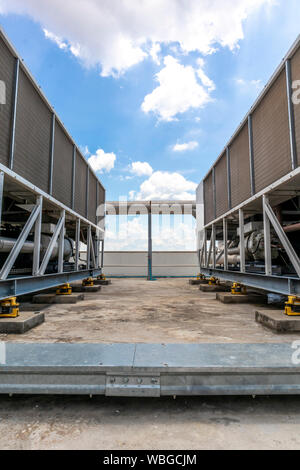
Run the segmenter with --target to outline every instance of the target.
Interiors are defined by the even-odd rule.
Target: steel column
[[[10,152],[9,155],[9,169],[13,169],[14,162],[15,140],[16,123],[17,107],[18,98],[19,78],[20,61],[16,57],[15,66],[14,86],[13,95],[12,111],[11,128]]]
[[[87,260],[86,258],[87,265],[87,269],[90,269],[91,253],[91,226],[88,226],[87,231]]]
[[[37,206],[40,207],[40,212],[35,223],[34,238],[33,264],[32,271],[32,275],[34,276],[38,275],[38,273],[40,265],[40,261],[41,239],[41,234],[42,214],[43,196],[38,196],[37,199]]]
[[[150,201],[150,206],[148,210],[148,280],[151,281],[153,280],[152,273],[152,206]]]
[[[212,245],[213,263],[213,267],[215,270],[216,266],[216,228],[215,224],[213,224],[212,229]]]
[[[251,191],[252,197],[255,193],[255,179],[254,160],[254,156],[253,135],[252,114],[251,116],[251,113],[248,117],[248,124],[249,144],[249,153],[250,163],[249,161],[250,167],[250,171]]]
[[[79,263],[80,245],[80,219],[76,219],[76,225],[75,244],[75,271],[78,271],[79,267]]]
[[[298,167],[297,149],[295,133],[295,122],[294,109],[292,97],[293,93],[292,85],[291,68],[291,62],[289,58],[286,62],[286,72],[287,94],[288,102],[289,124],[290,138],[291,156],[292,168],[293,170]]]
[[[50,154],[50,161],[49,180],[49,194],[52,195],[53,191],[53,173],[54,155],[55,135],[55,124],[56,120],[55,113],[53,113],[52,116],[52,122],[51,135]]]
[[[268,202],[268,197],[264,195],[263,198],[263,210],[264,232],[264,239],[265,261],[265,274],[268,275],[272,275],[272,259],[271,242],[270,221],[267,215],[266,208],[266,202]]]
[[[223,232],[224,250],[224,270],[228,270],[228,222],[226,218],[224,218],[223,221]]]
[[[64,211],[61,211],[61,216],[55,229],[54,233],[48,246],[42,262],[39,271],[39,276],[45,275],[44,274],[46,270],[52,253],[55,245],[61,232],[62,226],[64,226]]]
[[[64,254],[64,245],[65,225],[65,211],[61,211],[61,217],[63,220],[60,231],[59,238],[59,243],[58,262],[58,273],[62,273],[63,272]]]
[[[3,202],[3,198],[4,182],[4,172],[0,171],[0,225],[1,227],[2,219]]]
[[[103,271],[104,263],[104,239],[102,240],[101,249],[101,268]]]
[[[244,228],[244,213],[242,209],[239,209],[239,219],[240,239],[240,272],[244,273],[246,271],[245,264],[245,247]]]
[[[208,230],[204,229],[204,266],[208,265],[207,264],[207,231]]]

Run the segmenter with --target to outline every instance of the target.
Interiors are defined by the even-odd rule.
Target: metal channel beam
[[[276,293],[284,295],[300,295],[300,279],[296,278],[279,276],[269,276],[251,273],[243,273],[236,271],[226,271],[218,269],[202,268],[202,273],[208,276],[214,276],[221,280],[240,283],[258,290],[263,290],[263,291]]]
[[[0,359],[0,394],[77,394],[138,397],[153,397],[183,395],[259,395],[300,394],[300,367],[292,362],[294,350],[290,344],[136,344],[70,344],[62,343],[58,344],[2,343],[3,354]]]
[[[223,221],[223,233],[224,251],[224,270],[228,270],[228,222],[226,218],[224,218]]]
[[[41,238],[41,234],[42,214],[43,196],[38,196],[37,199],[37,206],[40,207],[40,211],[36,221],[35,223],[34,240],[33,262],[32,273],[33,276],[37,275],[39,270],[40,264],[40,258]]]
[[[61,233],[62,227],[64,227],[65,215],[64,211],[62,211],[61,216],[56,227],[50,242],[48,246],[42,262],[39,270],[39,274],[40,276],[44,275],[44,274],[46,270],[52,253],[59,236]]]
[[[272,259],[271,240],[270,221],[267,215],[266,209],[265,206],[266,202],[268,202],[268,198],[267,196],[263,196],[263,211],[264,233],[264,239],[265,261],[265,274],[269,276],[270,275],[272,275]]]
[[[97,270],[85,270],[73,272],[67,272],[59,274],[55,274],[32,277],[17,278],[9,279],[0,282],[0,300],[13,296],[19,296],[44,290],[61,285],[66,283],[84,279],[88,277],[95,277],[101,274],[101,269]]]
[[[80,219],[76,219],[76,225],[75,244],[75,271],[77,271],[79,267],[79,263],[80,247]]]
[[[244,226],[244,213],[242,209],[240,209],[239,212],[239,220],[240,240],[240,269],[241,273],[244,273],[246,271],[245,264],[245,245]]]

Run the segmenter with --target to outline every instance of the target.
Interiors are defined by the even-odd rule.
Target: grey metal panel
[[[294,104],[295,129],[296,133],[296,145],[298,157],[298,166],[300,163],[300,104]],[[300,49],[298,49],[296,53],[294,55],[291,60],[292,81],[300,81]],[[297,95],[298,100],[300,99],[300,95],[298,92]],[[296,89],[299,90],[299,84]]]
[[[72,181],[73,159],[73,145],[65,133],[59,122],[56,121],[55,126],[54,151],[53,172],[53,197],[69,207],[72,205]]]
[[[89,179],[89,197],[88,202],[88,218],[91,222],[96,223],[97,223],[96,217],[97,201],[97,180],[94,175],[90,172]]]
[[[286,77],[285,70],[283,70],[252,115],[253,135],[254,166],[255,178],[255,189],[257,193],[292,170],[290,140]]]
[[[204,181],[204,192],[205,214],[205,224],[207,224],[213,220],[214,220],[214,205],[213,184],[213,176],[211,171]]]
[[[231,181],[231,197],[232,207],[234,207],[246,200],[251,196],[250,164],[249,149],[249,137],[248,126],[246,123],[230,146],[230,159]]]
[[[84,217],[86,216],[86,172],[87,164],[81,156],[77,150],[76,155],[76,159],[75,182],[75,211]]]
[[[50,155],[51,130],[52,116],[51,112],[29,80],[21,65],[20,67],[18,101],[17,107],[14,164],[13,170],[44,191],[48,192],[49,177]]]
[[[98,181],[97,200],[97,212],[98,210],[97,224],[100,224],[101,228],[105,228],[104,227],[103,221],[105,212],[104,208],[105,200],[105,191],[101,184]],[[103,214],[102,216],[99,214]]]
[[[216,195],[216,216],[218,217],[225,213],[229,210],[228,201],[228,192],[227,169],[227,162],[226,153],[224,153],[221,158],[217,163],[215,167],[215,173]]]
[[[0,38],[0,80],[5,83],[6,93],[6,104],[0,104],[0,130],[1,128],[0,137],[0,162],[5,165],[9,165],[9,151],[11,131],[12,102],[13,97],[14,81],[15,59],[11,54],[1,37]]]

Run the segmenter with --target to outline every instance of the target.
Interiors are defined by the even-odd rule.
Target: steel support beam
[[[264,232],[264,239],[265,261],[265,274],[269,276],[270,275],[272,275],[272,259],[271,242],[271,238],[270,221],[267,215],[266,208],[266,203],[269,201],[267,196],[263,196],[263,210]]]
[[[14,88],[13,92],[12,105],[11,131],[10,149],[9,158],[9,169],[13,169],[14,162],[15,142],[16,119],[17,109],[18,96],[19,80],[19,76],[20,62],[18,58],[16,58],[15,65]]]
[[[63,219],[63,223],[61,225],[58,241],[59,246],[58,257],[58,273],[62,273],[63,272],[64,254],[64,246],[65,226],[65,211],[61,211],[61,218]]]
[[[52,253],[59,236],[61,232],[61,230],[64,225],[65,220],[64,211],[61,211],[61,216],[55,229],[54,233],[48,246],[42,262],[39,271],[39,276],[43,276],[46,270]]]
[[[244,273],[246,271],[245,264],[245,245],[244,226],[244,213],[242,209],[239,209],[239,219],[240,239],[240,272]]]
[[[212,262],[214,270],[216,267],[216,228],[215,224],[213,224],[212,229],[212,254],[213,258]]]
[[[87,269],[90,269],[91,263],[91,228],[90,225],[87,229],[87,256],[86,261],[87,265]]]
[[[208,268],[211,262],[212,247],[213,239],[213,233],[212,231],[210,240],[209,245],[208,254],[206,262],[206,267]]]
[[[9,254],[0,272],[0,280],[5,280],[8,276],[21,250],[23,245],[26,241],[31,230],[41,210],[41,206],[34,206],[34,207],[25,225],[24,226],[22,231],[13,248]]]
[[[252,273],[242,273],[238,271],[225,271],[221,269],[202,268],[202,273],[208,276],[214,276],[225,281],[237,282],[246,286],[259,290],[276,293],[284,295],[293,295],[300,296],[300,279],[280,276],[267,276],[262,274]]]
[[[292,264],[299,278],[300,276],[300,261],[293,247],[284,231],[272,209],[272,208],[265,198],[264,203],[264,209],[269,220],[274,228],[276,233]]]
[[[34,243],[33,260],[32,275],[34,276],[38,275],[38,273],[40,265],[40,260],[41,240],[41,236],[42,214],[43,197],[38,195],[37,199],[37,206],[40,207],[40,211],[36,221],[35,223],[34,236]]]
[[[104,239],[102,240],[101,249],[101,270],[103,270],[104,264]]]
[[[290,138],[291,158],[292,170],[296,169],[298,165],[297,150],[295,131],[295,122],[294,107],[292,98],[293,92],[292,84],[291,63],[290,58],[286,62],[286,74],[287,92],[288,104],[289,124]]]

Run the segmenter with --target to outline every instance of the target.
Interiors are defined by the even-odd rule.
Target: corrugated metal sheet
[[[21,66],[20,68],[19,81],[18,102],[16,120],[16,131],[14,161],[13,170],[20,175],[44,191],[48,192],[50,157],[51,123],[51,113],[39,94],[33,86]]]
[[[205,211],[205,224],[207,224],[213,220],[214,220],[214,207],[213,186],[213,181],[212,170],[204,181],[204,189]]]
[[[253,137],[254,159],[255,187],[257,193],[292,170],[289,128],[287,92],[285,71],[284,69],[253,113]]]
[[[101,208],[100,206],[103,206],[105,203],[105,191],[98,181],[97,202],[97,206],[98,214],[104,213],[104,207]],[[103,217],[98,216],[97,219],[97,224],[100,224],[101,228],[104,228],[103,223]],[[102,208],[102,213],[101,211]]]
[[[231,196],[232,208],[240,204],[251,196],[250,164],[249,149],[249,138],[248,125],[245,125],[234,140],[230,147],[230,162],[231,184]]]
[[[96,219],[97,199],[97,181],[94,175],[90,172],[89,179],[89,193],[88,214],[88,218],[91,222],[96,223]]]
[[[81,216],[86,217],[86,172],[87,164],[80,155],[79,152],[76,152],[76,157],[75,180],[75,211],[78,212]]]
[[[294,104],[295,125],[296,133],[296,141],[298,160],[298,165],[300,165],[300,103],[298,104]],[[292,77],[292,81],[300,81],[300,49],[298,49],[291,61]],[[299,84],[296,91],[296,100],[300,100]]]
[[[71,208],[72,196],[72,177],[73,155],[73,145],[58,122],[56,122],[55,125],[54,153],[53,174],[53,196],[58,200],[67,206]]]
[[[216,193],[216,216],[218,217],[225,213],[229,210],[228,203],[228,193],[227,170],[227,163],[226,154],[225,152],[217,163],[215,167],[215,171]]]
[[[11,127],[11,122],[12,104],[15,61],[14,57],[10,53],[2,38],[0,38],[0,80],[4,82],[6,90],[6,104],[0,104],[0,130],[1,128],[0,137],[0,162],[5,165],[9,165],[9,154]]]

